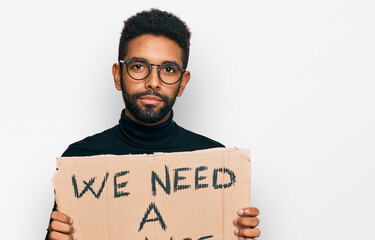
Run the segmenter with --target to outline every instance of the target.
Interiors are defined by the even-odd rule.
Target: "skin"
[[[148,34],[137,37],[129,42],[127,55],[124,60],[128,60],[134,58],[142,58],[153,64],[161,65],[165,61],[175,62],[180,66],[182,66],[182,50],[180,46],[172,40],[164,37],[159,37]],[[126,72],[125,67],[124,66],[123,76],[125,87],[130,94],[133,94],[137,92],[143,92],[151,89],[172,99],[177,94],[179,98],[184,91],[185,87],[190,79],[190,72],[186,71],[182,77],[180,84],[168,85],[162,83],[158,76],[157,67],[154,67],[149,76],[144,80],[140,81],[132,79]],[[120,91],[122,90],[121,81],[121,73],[119,64],[115,63],[112,68],[112,71],[115,83],[116,89]],[[144,123],[137,119],[125,107],[125,114],[132,120],[145,125],[157,125],[167,120],[172,112],[170,112],[161,120],[155,123]],[[147,96],[145,96],[144,100],[137,100],[137,104],[143,108],[146,103],[153,105],[155,109],[160,109],[165,103],[161,101],[157,102],[148,101]]]
[[[151,63],[160,65],[165,61],[170,61],[175,62],[182,67],[182,49],[177,43],[170,39],[163,37],[146,34],[138,37],[129,42],[127,55],[124,60],[128,60],[134,57],[143,58]],[[168,85],[162,83],[158,76],[156,67],[154,67],[150,74],[145,80],[139,81],[133,79],[129,77],[125,70],[123,73],[123,78],[125,87],[130,94],[140,92],[144,92],[151,89],[171,98],[177,94],[178,97],[182,95],[186,86],[190,79],[190,72],[186,71],[182,77],[180,84]],[[259,209],[251,207],[241,208],[237,213],[238,217],[232,221],[236,227],[234,234],[241,240],[250,240],[260,236],[260,231],[257,227],[259,223],[258,214],[259,216]],[[74,231],[72,218],[58,211],[54,211],[51,215],[52,221],[49,227],[50,234],[49,236],[51,240],[70,240],[77,239],[73,237]],[[142,108],[147,104],[152,104],[156,110],[163,106],[164,102],[157,99],[153,96],[145,96],[144,98],[138,99],[136,103]],[[112,68],[113,75],[116,89],[122,91],[121,80],[121,73],[119,64],[115,63]],[[155,123],[148,124],[140,121],[133,116],[126,108],[124,113],[132,120],[145,125],[157,125],[167,120],[172,112],[170,112],[161,120]]]

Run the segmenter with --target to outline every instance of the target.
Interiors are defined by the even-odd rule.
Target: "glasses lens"
[[[150,66],[147,62],[140,60],[136,60],[129,62],[127,66],[128,73],[132,78],[140,80],[145,78],[148,74],[149,72]]]
[[[160,67],[160,77],[165,83],[172,84],[176,82],[180,79],[182,73],[181,69],[177,66],[170,64],[165,64]]]

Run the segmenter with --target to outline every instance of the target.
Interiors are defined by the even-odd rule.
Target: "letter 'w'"
[[[100,196],[105,186],[105,184],[108,178],[109,173],[106,173],[106,175],[103,180],[101,186],[98,191],[97,193],[93,190],[92,186],[95,181],[96,177],[91,178],[88,182],[84,181],[82,182],[86,185],[85,186],[81,193],[78,193],[78,188],[77,184],[76,177],[74,174],[72,177],[72,182],[74,189],[75,197],[77,198],[81,198],[89,189],[95,197],[95,198],[99,199]]]

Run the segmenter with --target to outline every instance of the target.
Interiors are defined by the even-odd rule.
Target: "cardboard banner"
[[[249,150],[216,148],[190,152],[168,153],[157,153],[149,155],[101,155],[89,157],[65,157],[57,158],[57,171],[53,179],[56,195],[58,210],[70,216],[74,219],[75,236],[80,240],[170,240],[237,239],[233,233],[235,227],[232,222],[237,216],[237,210],[250,205],[250,165]]]

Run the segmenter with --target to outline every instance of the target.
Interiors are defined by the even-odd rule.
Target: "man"
[[[225,146],[215,141],[184,129],[176,124],[173,120],[173,114],[172,107],[177,96],[181,96],[190,78],[190,72],[185,70],[188,63],[190,40],[190,32],[185,23],[172,14],[153,9],[149,11],[140,12],[126,21],[120,38],[118,62],[113,65],[112,71],[117,91],[121,91],[125,102],[125,108],[122,112],[119,124],[105,131],[86,138],[69,146],[62,156],[89,156],[103,154],[150,154],[156,152],[170,152],[191,151]],[[259,236],[260,232],[256,227],[259,222],[257,216],[260,212],[255,208],[245,208],[238,211],[239,217],[232,222],[237,226],[234,234],[240,239],[252,239]],[[74,239],[73,219],[56,210],[56,204],[51,216],[51,221],[46,239],[56,240],[61,239]]]

